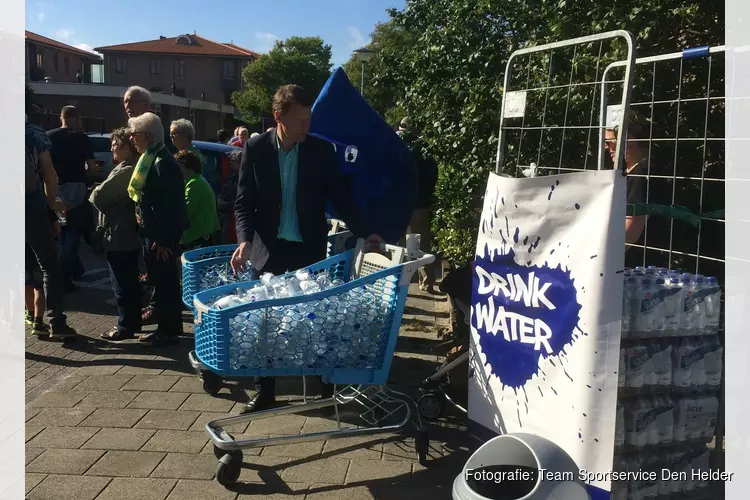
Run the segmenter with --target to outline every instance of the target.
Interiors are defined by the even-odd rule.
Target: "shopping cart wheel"
[[[202,371],[200,374],[200,378],[202,381],[202,386],[204,391],[209,394],[213,396],[219,393],[223,386],[223,379],[219,376],[209,371]]]
[[[214,445],[213,450],[214,454],[217,459],[221,459],[225,455],[230,454],[236,456],[241,463],[243,459],[243,454],[241,450],[227,451],[220,448]]]
[[[443,394],[436,392],[428,392],[420,397],[417,403],[417,408],[421,418],[427,421],[434,422],[440,417],[444,410],[445,406],[445,398]]]
[[[232,454],[226,454],[219,459],[216,471],[216,481],[223,486],[228,486],[236,483],[241,473],[242,459],[236,455]]]
[[[423,429],[417,431],[415,438],[415,448],[420,465],[425,465],[427,461],[427,457],[429,449],[429,436],[427,430]]]

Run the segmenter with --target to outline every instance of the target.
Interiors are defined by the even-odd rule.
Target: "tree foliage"
[[[723,44],[723,3],[688,0],[679,3],[648,0],[641,2],[616,2],[549,0],[407,0],[404,10],[390,10],[389,29],[417,35],[407,44],[379,48],[379,64],[371,65],[374,82],[390,88],[440,165],[440,176],[436,190],[437,204],[433,220],[438,247],[453,263],[462,263],[473,255],[481,205],[488,172],[494,168],[505,67],[511,52],[523,47],[624,28],[635,35],[638,57],[677,51],[690,47]],[[578,54],[577,77],[584,81],[597,78],[591,62],[598,58],[605,62],[622,58],[623,44],[611,44],[600,54],[595,47],[586,47],[587,54]],[[545,83],[550,68],[559,63],[539,58],[528,63],[526,76]],[[537,146],[544,145],[537,136],[509,140],[508,168],[514,166],[526,141]],[[577,162],[591,154],[589,140],[581,138],[579,152],[570,150],[561,162]],[[559,119],[564,95],[553,95],[545,100],[559,111],[549,108],[544,109],[547,119]],[[570,53],[554,57],[563,65],[559,74],[571,71],[563,61],[573,59]],[[659,75],[657,85],[674,85],[674,75]],[[647,78],[636,76],[636,88],[647,89]],[[695,75],[696,86],[705,85],[705,74]],[[541,107],[532,103],[527,107],[527,114],[532,114]],[[571,96],[571,103],[585,97]]]
[[[296,84],[302,86],[314,97],[318,94],[329,77],[331,72],[332,46],[324,43],[320,37],[292,37],[284,41],[277,41],[274,47],[266,54],[261,55],[257,60],[247,66],[243,72],[244,89],[233,94],[233,101],[249,123],[259,123],[261,118],[270,116],[273,96],[278,87],[287,84]]]

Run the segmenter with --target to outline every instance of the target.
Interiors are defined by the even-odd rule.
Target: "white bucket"
[[[470,457],[460,475],[454,480],[452,496],[454,500],[586,500],[590,498],[583,483],[578,479],[579,469],[571,457],[561,448],[547,439],[527,433],[515,433],[498,436],[485,443]],[[506,481],[496,483],[493,479],[499,477]],[[543,479],[538,476],[541,469],[545,470]],[[555,480],[555,476],[562,478],[573,480]],[[475,471],[485,472],[482,478]],[[470,477],[466,471],[473,471]]]

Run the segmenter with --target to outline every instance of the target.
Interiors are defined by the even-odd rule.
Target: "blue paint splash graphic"
[[[515,259],[515,252],[510,248],[507,253],[493,252],[485,245],[485,252],[477,255],[473,272],[472,315],[472,325],[478,333],[480,346],[490,368],[504,386],[516,389],[524,387],[527,382],[540,372],[539,363],[541,359],[560,357],[565,347],[573,344],[580,319],[579,315],[582,308],[577,299],[577,291],[570,271],[559,266],[552,268],[546,263],[540,266],[518,264]],[[506,282],[511,296],[507,297],[504,292],[496,289],[479,293],[481,284],[487,285],[492,274],[502,277]],[[532,284],[530,292],[516,290],[516,282]],[[536,332],[538,337],[536,343],[521,343],[521,337],[534,337]],[[549,338],[540,344],[539,339],[545,336],[543,325],[549,329]],[[517,227],[513,238],[517,242],[520,231]],[[555,307],[551,310],[545,303],[542,296]],[[533,289],[537,290],[536,295],[540,300],[535,303]],[[508,274],[515,283],[511,286]],[[566,377],[572,379],[563,367]],[[507,331],[508,341],[502,329]],[[504,309],[505,315],[499,314]]]

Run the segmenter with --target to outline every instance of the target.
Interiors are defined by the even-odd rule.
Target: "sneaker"
[[[43,336],[48,336],[50,332],[49,327],[45,324],[41,318],[37,318],[32,321],[32,326],[31,331],[32,335]]]
[[[26,310],[25,313],[25,323],[30,326],[33,326],[34,322],[33,314]]]
[[[56,326],[51,326],[49,330],[49,338],[52,340],[56,340],[58,339],[63,340],[76,337],[77,333],[74,329],[66,324],[62,325]]]

